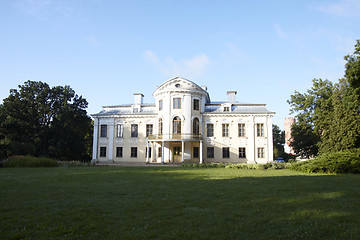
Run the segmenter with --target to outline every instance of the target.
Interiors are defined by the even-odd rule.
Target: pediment
[[[156,92],[160,92],[168,90],[174,90],[178,89],[179,91],[182,90],[195,90],[206,93],[207,95],[207,92],[199,86],[193,82],[184,78],[179,77],[175,77],[173,78],[168,80],[159,86],[157,88],[154,93],[155,94]]]

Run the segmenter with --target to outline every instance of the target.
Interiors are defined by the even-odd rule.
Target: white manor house
[[[93,148],[93,160],[102,163],[174,163],[191,162],[195,163],[214,162],[253,163],[265,163],[273,161],[272,117],[276,114],[266,109],[266,104],[254,104],[240,103],[236,101],[236,91],[227,91],[228,101],[222,102],[212,102],[205,86],[201,87],[189,80],[180,77],[176,77],[166,81],[156,88],[153,94],[155,100],[154,104],[143,104],[143,93],[134,93],[134,102],[130,104],[111,106],[104,106],[101,112],[91,115],[94,119]]]

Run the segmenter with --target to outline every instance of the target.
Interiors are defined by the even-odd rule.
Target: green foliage
[[[360,173],[360,150],[355,151],[347,151],[333,152],[325,153],[320,155],[314,159],[302,162],[294,163],[288,168],[292,170],[301,171],[307,173],[337,173],[335,174],[344,173]]]
[[[285,153],[284,152],[285,136],[285,132],[280,130],[279,126],[273,124],[272,126],[273,140],[273,158],[275,159],[279,157],[283,157]]]
[[[295,92],[288,101],[291,113],[296,113],[296,122],[292,127],[292,141],[291,145],[297,154],[308,158],[315,156],[319,153],[334,152],[353,149],[360,148],[360,50],[360,41],[357,39],[354,54],[345,57],[346,62],[345,78],[340,79],[338,83],[332,84],[329,80],[314,79],[312,88],[305,93]]]
[[[263,164],[259,164],[239,163],[224,163],[220,162],[222,163],[211,163],[195,164],[186,163],[181,165],[182,167],[191,168],[199,168],[197,167],[204,168],[221,168],[238,169],[256,170],[277,169],[283,169],[287,168],[288,164],[284,163],[277,163],[275,162]]]
[[[62,160],[81,160],[90,159],[88,149],[91,144],[92,125],[91,118],[87,116],[86,109],[88,104],[86,100],[80,96],[76,95],[74,91],[69,86],[61,87],[63,86],[50,87],[47,83],[32,81],[27,81],[23,85],[19,85],[19,90],[15,89],[10,89],[10,95],[3,100],[3,104],[0,107],[0,156],[5,157],[15,155],[27,155],[52,157]]]
[[[31,156],[15,156],[8,159],[8,160],[3,163],[3,167],[58,167],[58,163],[56,160],[48,158],[39,158]]]

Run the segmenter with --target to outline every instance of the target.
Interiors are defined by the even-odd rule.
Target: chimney
[[[228,98],[228,102],[233,103],[237,102],[236,101],[236,97],[237,91],[227,91]]]
[[[202,89],[206,91],[207,91],[207,86],[204,85],[200,87],[202,88]],[[360,108],[359,107],[359,109],[360,109]]]
[[[134,104],[137,105],[142,105],[143,103],[143,99],[144,95],[141,93],[134,93]]]

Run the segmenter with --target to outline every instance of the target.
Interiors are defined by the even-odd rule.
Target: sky
[[[284,130],[284,118],[289,116],[289,105],[287,101],[295,91],[304,92],[312,86],[312,79],[317,78],[327,79],[336,82],[344,76],[344,56],[353,53],[356,40],[360,38],[360,0],[354,0],[269,0],[265,1],[219,0],[144,1],[98,0],[0,0],[0,102],[9,95],[9,91],[29,80],[46,82],[51,86],[68,85],[88,100],[88,115],[101,111],[102,106],[116,105],[133,103],[133,93],[144,93],[144,103],[154,103],[153,93],[157,86],[169,79],[178,76],[191,80],[200,86],[206,85],[212,101],[227,101],[226,91],[237,90],[237,101],[248,103],[265,103],[270,111],[276,112],[272,122]]]

